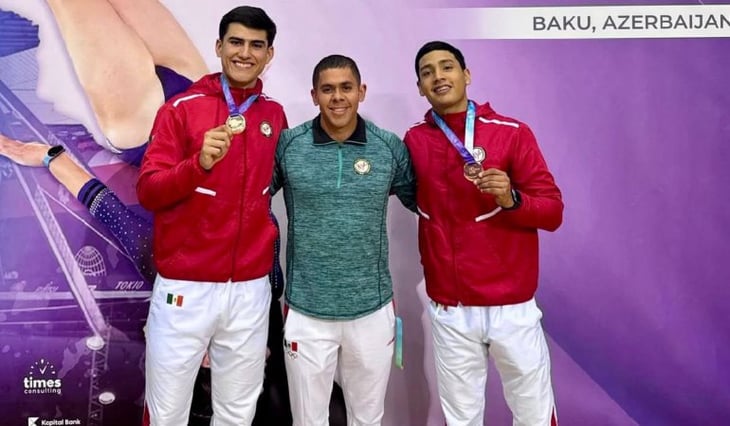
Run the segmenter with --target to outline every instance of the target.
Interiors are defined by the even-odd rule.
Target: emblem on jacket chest
[[[362,175],[368,174],[371,170],[371,165],[369,161],[365,159],[361,158],[357,159],[356,159],[353,165],[354,170],[357,174]]]
[[[266,121],[263,121],[260,125],[260,130],[261,134],[268,138],[272,136],[273,130],[271,124]]]
[[[473,156],[475,161],[479,163],[480,163],[486,158],[486,154],[485,150],[481,147],[475,147],[473,150],[472,156]]]

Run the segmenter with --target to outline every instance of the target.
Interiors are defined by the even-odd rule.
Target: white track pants
[[[146,401],[150,414],[151,426],[178,426],[187,425],[195,378],[205,351],[209,351],[212,379],[212,395],[214,414],[211,426],[235,426],[250,425],[253,420],[257,400],[262,388],[268,330],[268,320],[271,292],[268,277],[242,282],[210,283],[170,280],[158,275],[155,282],[147,324],[146,343]]]
[[[295,426],[328,426],[329,402],[336,370],[339,374],[347,408],[348,424],[352,426],[380,426],[384,412],[384,403],[394,349],[394,331],[395,319],[393,305],[389,303],[377,311],[362,318],[341,321],[317,319],[292,310],[288,312],[285,324],[285,359],[293,417]]]
[[[448,426],[480,426],[484,425],[485,390],[487,375],[487,356],[493,356],[502,381],[506,401],[513,414],[513,426],[557,426],[550,372],[550,361],[547,344],[540,322],[542,314],[533,299],[520,304],[488,307],[474,307],[468,306],[446,307],[431,301],[429,308],[432,324],[437,376],[441,403]]]

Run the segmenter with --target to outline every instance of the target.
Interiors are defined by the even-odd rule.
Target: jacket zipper
[[[233,253],[231,275],[230,281],[233,281],[236,270],[236,255],[239,248],[241,236],[241,230],[243,221],[244,199],[245,195],[246,169],[247,171],[246,162],[247,151],[245,142],[241,140],[242,150],[242,161],[243,169],[241,175],[241,181],[243,190],[241,192],[239,207],[239,216],[237,224],[236,240],[234,244]],[[241,135],[241,139],[245,139],[245,135]]]
[[[343,145],[339,144],[338,149],[338,169],[337,186],[338,190],[341,186],[342,176],[343,165],[342,150],[342,146]]]

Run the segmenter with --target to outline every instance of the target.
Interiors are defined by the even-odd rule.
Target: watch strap
[[[65,152],[65,148],[60,145],[55,145],[50,148],[47,152],[42,161],[43,165],[47,168],[49,167],[50,163],[62,153]]]
[[[520,192],[513,188],[511,190],[511,194],[513,201],[514,205],[508,208],[503,208],[503,210],[514,210],[519,208],[522,204],[522,199],[521,194]]]

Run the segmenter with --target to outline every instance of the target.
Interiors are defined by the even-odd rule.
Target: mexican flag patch
[[[169,293],[167,295],[166,303],[170,305],[174,305],[180,307],[183,305],[183,296],[181,295],[176,295]]]

